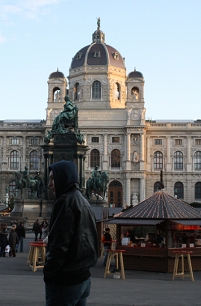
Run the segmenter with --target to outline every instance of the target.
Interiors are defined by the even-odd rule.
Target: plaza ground
[[[172,281],[172,274],[127,270],[125,271],[126,279],[115,279],[109,274],[105,280],[103,277],[104,271],[104,267],[100,258],[97,265],[91,269],[91,280],[92,284],[91,293],[87,305],[92,306],[110,305],[119,306],[190,306],[201,305],[201,272],[194,272],[195,281],[193,283],[189,277],[183,280],[179,278]],[[17,258],[9,257],[0,257],[0,273],[1,277],[0,288],[0,306],[13,306],[17,305],[30,306],[35,305],[40,306],[45,305],[45,300],[43,276],[42,269],[38,269],[34,274],[26,264],[29,248],[29,243],[35,239],[33,233],[28,233],[24,242],[24,253],[17,253]]]

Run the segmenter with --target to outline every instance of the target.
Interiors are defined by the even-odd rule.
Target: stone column
[[[104,134],[104,140],[103,151],[104,149],[103,154],[103,169],[104,171],[108,170],[108,166],[107,151],[108,147],[107,140],[107,134]]]
[[[145,180],[146,179],[142,178],[140,180],[140,201],[146,200],[145,199]]]
[[[126,170],[131,170],[131,166],[130,153],[130,135],[131,137],[130,133],[127,133],[126,137],[126,141],[127,145],[126,150],[127,155],[126,156]]]
[[[140,170],[144,170],[144,138],[145,140],[144,134],[141,134],[140,149]]]
[[[187,169],[186,167],[187,172],[188,172],[192,171],[191,158],[191,151],[190,153],[191,145],[191,137],[187,137]]]
[[[166,137],[167,145],[167,171],[171,171],[171,166],[170,151],[170,137],[168,137],[170,136]]]
[[[21,169],[24,169],[26,165],[26,138],[24,135],[22,138],[23,144],[22,145],[23,149],[22,158],[22,162]],[[27,165],[28,167],[29,169],[29,165]]]
[[[6,158],[6,156],[7,142],[6,144],[7,139],[5,135],[3,138],[3,147],[2,145],[3,149],[3,155],[2,166],[2,170],[6,171],[8,167],[8,169],[10,169],[10,165],[7,165],[7,163],[9,163]]]
[[[130,178],[127,178],[126,181],[126,204],[128,205],[132,204],[130,202],[131,195],[130,197]]]
[[[147,138],[147,155],[146,153],[147,157],[147,161],[146,168],[147,171],[151,171],[151,164],[150,149],[150,138]]]
[[[186,184],[186,188],[184,188],[184,197],[186,202],[188,203],[192,203],[194,200],[194,188],[192,188],[192,181],[189,179],[187,179]]]

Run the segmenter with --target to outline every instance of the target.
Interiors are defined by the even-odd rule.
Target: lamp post
[[[6,187],[5,191],[6,189],[5,201],[5,205],[8,206],[8,201],[9,197],[8,192],[8,188]]]

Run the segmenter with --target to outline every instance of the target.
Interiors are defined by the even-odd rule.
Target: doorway
[[[108,202],[111,208],[112,207],[121,207],[123,206],[122,199],[123,199],[122,194],[122,184],[118,181],[114,180],[116,181],[112,181],[109,185],[108,192]]]

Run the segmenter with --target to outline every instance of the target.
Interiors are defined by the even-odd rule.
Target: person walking
[[[82,194],[78,184],[78,176],[75,164],[71,161],[61,161],[54,164],[49,167],[49,188],[55,193],[56,197],[54,204],[50,221],[46,259],[43,272],[44,274],[46,301],[46,306],[68,305],[85,306],[88,297],[90,293],[90,273],[89,268],[96,264],[98,257],[98,240],[95,216],[87,200]]]
[[[48,235],[49,231],[49,227],[45,222],[42,229],[42,237],[43,241]]]
[[[40,225],[38,219],[34,222],[32,230],[34,232],[35,236],[35,241],[39,240],[38,239],[38,235],[40,230]]]
[[[112,239],[111,235],[110,234],[110,228],[106,228],[105,231],[105,232],[102,237],[102,242],[104,246],[104,254],[103,265],[106,266],[106,264],[108,256],[108,252],[107,250],[111,249]]]
[[[0,255],[1,257],[5,257],[5,249],[8,244],[8,240],[7,238],[8,234],[7,227],[8,226],[4,225],[3,224],[2,229],[0,232],[0,249],[1,247]]]
[[[23,222],[20,222],[16,229],[16,232],[18,236],[19,240],[19,242],[16,247],[16,253],[18,250],[20,244],[20,252],[23,252],[23,240],[25,237],[25,230]]]
[[[11,256],[16,257],[16,244],[20,243],[19,242],[18,236],[15,230],[17,228],[13,225],[11,228],[11,231],[9,236],[9,240],[10,250],[9,254],[10,258]]]

